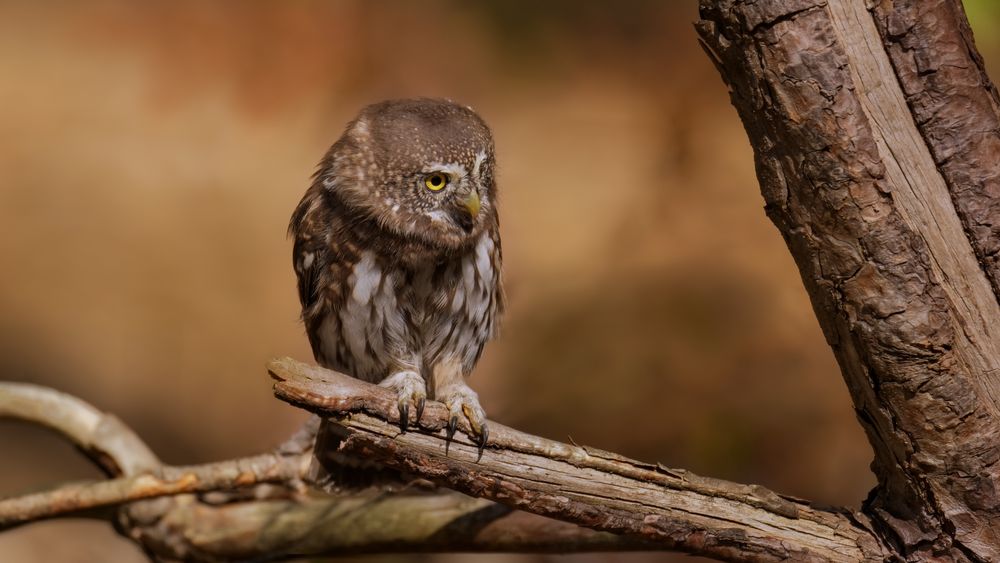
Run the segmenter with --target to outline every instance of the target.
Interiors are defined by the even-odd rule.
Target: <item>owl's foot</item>
[[[399,422],[401,433],[406,433],[409,424],[410,404],[414,404],[416,408],[416,415],[415,422],[419,424],[426,402],[426,382],[419,374],[413,371],[402,371],[394,374],[383,380],[379,385],[396,391],[398,396]]]
[[[461,415],[467,419],[473,434],[472,439],[477,443],[479,459],[481,457],[489,436],[489,430],[487,425],[485,412],[479,403],[478,395],[469,387],[463,383],[439,391],[438,399],[446,404],[451,414],[447,428],[446,456],[457,427],[458,420]]]

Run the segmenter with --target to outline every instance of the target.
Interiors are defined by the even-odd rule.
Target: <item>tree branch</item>
[[[725,80],[755,151],[757,173],[768,214],[787,241],[826,337],[834,351],[875,454],[874,469],[880,483],[863,508],[896,551],[914,560],[1000,560],[1000,460],[994,438],[1000,434],[1000,310],[997,297],[997,158],[997,95],[981,68],[959,0],[790,0],[786,2],[745,0],[702,0],[698,28],[703,44]]]
[[[161,465],[134,432],[117,419],[72,396],[40,386],[0,382],[0,416],[40,424],[63,434],[111,472],[126,468],[125,476],[104,481],[68,484],[47,491],[0,500],[0,530],[43,519],[86,513],[112,519],[116,513],[98,509],[122,507],[116,521],[119,530],[157,558],[190,561],[244,560],[264,557],[275,560],[299,556],[405,552],[560,552],[656,550],[664,546],[520,512],[487,501],[449,492],[389,493],[365,491],[333,496],[303,494],[301,481],[308,481],[317,420],[312,420],[273,453],[203,465],[175,467]],[[275,482],[282,487],[250,490],[251,486]]]
[[[557,442],[527,434],[490,422],[491,438],[483,457],[477,461],[477,446],[467,437],[470,430],[464,421],[454,442],[446,449],[445,429],[449,416],[445,405],[429,401],[421,419],[408,434],[399,434],[397,401],[389,390],[314,366],[283,358],[269,364],[277,397],[326,417],[335,418],[343,428],[338,453],[363,457],[476,497],[487,498],[518,509],[597,529],[640,537],[680,551],[733,560],[860,561],[882,559],[882,548],[865,525],[865,518],[846,510],[820,510],[801,500],[782,497],[760,486],[736,484],[635,461],[608,452]]]
[[[418,495],[369,492],[331,498],[261,500],[216,506],[195,502],[182,503],[153,525],[145,527],[138,540],[160,557],[188,561],[246,560],[267,555],[269,560],[291,557],[380,553],[444,552],[546,552],[559,553],[601,551],[657,550],[663,547],[642,540],[591,530],[574,525],[510,509],[492,502],[455,493],[438,492]]]
[[[293,483],[305,479],[312,457],[308,454],[291,455],[263,454],[257,456],[202,465],[173,467],[163,466],[144,473],[105,481],[68,484],[48,491],[0,500],[0,530],[28,522],[145,499],[189,493],[197,493],[246,487],[262,483]]]
[[[990,280],[994,294],[1000,295],[1000,199],[997,195],[1000,191],[1000,96],[986,73],[984,62],[977,50],[961,3],[949,0],[885,0],[873,3],[872,14],[914,121],[948,186],[952,201],[982,268]],[[1000,381],[994,381],[991,388],[1000,390]],[[1000,374],[987,374],[1000,379]]]
[[[149,448],[131,429],[112,414],[102,412],[78,398],[52,389],[25,383],[0,382],[0,418],[18,419],[47,427],[66,437],[110,475],[132,475],[158,467],[162,464]]]

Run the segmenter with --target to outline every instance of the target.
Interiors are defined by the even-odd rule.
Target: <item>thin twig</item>
[[[306,477],[312,455],[300,454],[286,456],[275,454],[263,454],[257,456],[194,466],[164,466],[143,474],[95,482],[69,484],[47,491],[0,500],[0,530],[32,521],[144,499],[188,493],[228,490],[264,483],[294,483]]]

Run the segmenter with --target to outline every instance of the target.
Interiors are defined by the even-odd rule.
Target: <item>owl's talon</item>
[[[450,416],[447,431],[446,453],[456,431],[459,418],[464,418],[468,423],[468,430],[462,430],[468,432],[469,440],[477,447],[480,458],[488,437],[485,413],[479,403],[478,397],[474,391],[462,382],[437,389],[439,398],[448,406]]]
[[[379,386],[394,390],[397,394],[399,418],[399,427],[402,434],[406,433],[409,428],[410,405],[415,402],[418,422],[423,409],[426,397],[426,383],[420,375],[412,371],[403,371],[394,374],[380,382]]]
[[[484,423],[481,428],[481,436],[478,442],[478,448],[477,463],[481,460],[484,450],[488,440],[489,435],[489,431],[488,426]]]
[[[446,436],[446,445],[445,454],[447,455],[452,441],[457,429],[457,423],[458,421],[457,416],[453,415],[452,414],[447,425]]]
[[[421,397],[417,402],[416,411],[416,421],[418,424],[422,416],[425,407],[426,401],[425,397]]]
[[[409,420],[409,402],[400,402],[399,405],[400,422],[399,420],[401,434],[405,434],[407,432]]]

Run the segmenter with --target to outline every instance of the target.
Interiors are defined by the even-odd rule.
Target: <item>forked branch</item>
[[[69,439],[113,477],[107,480],[68,484],[40,492],[0,500],[0,530],[48,518],[83,515],[116,521],[118,529],[152,555],[162,559],[192,561],[244,560],[265,557],[270,560],[301,556],[434,551],[490,552],[560,552],[655,550],[664,547],[641,540],[598,531],[510,509],[485,500],[445,491],[408,491],[396,494],[368,490],[332,496],[307,490],[313,433],[308,426],[274,451],[252,457],[194,466],[178,467],[162,465],[141,439],[117,418],[67,394],[35,385],[0,382],[0,418],[16,419],[48,427]]]
[[[845,510],[820,510],[801,500],[780,496],[762,487],[700,477],[689,472],[631,460],[609,452],[544,439],[491,422],[491,436],[484,455],[477,461],[477,447],[468,436],[469,428],[461,425],[450,448],[446,448],[447,409],[442,403],[429,402],[419,423],[407,434],[400,434],[395,396],[388,390],[324,369],[283,358],[269,365],[278,398],[339,422],[343,429],[338,452],[371,460],[473,496],[490,499],[513,508],[601,530],[642,538],[681,551],[733,560],[777,561],[782,560],[851,561],[882,560],[883,551],[861,515]]]

